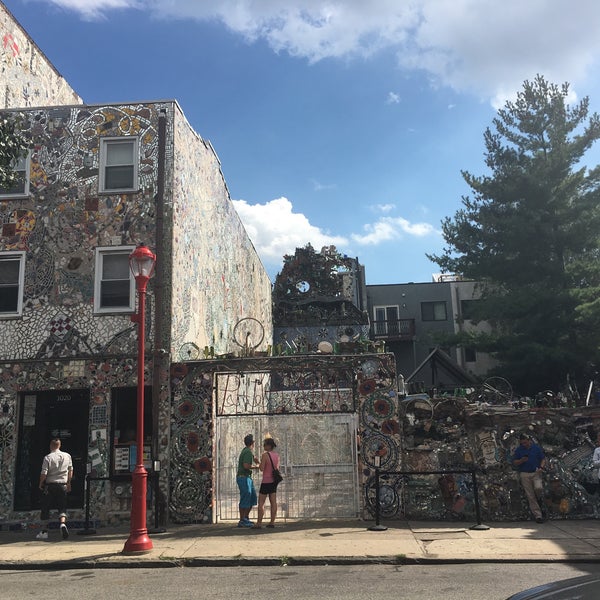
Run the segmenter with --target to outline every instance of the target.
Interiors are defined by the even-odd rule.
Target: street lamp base
[[[147,532],[135,532],[137,533],[132,533],[125,543],[122,553],[126,554],[129,553],[141,553],[150,551],[154,548],[151,540],[148,536]]]

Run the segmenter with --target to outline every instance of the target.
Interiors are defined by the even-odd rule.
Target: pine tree
[[[494,353],[500,362],[499,373],[511,380],[515,389],[531,394],[544,389],[559,389],[567,375],[582,378],[591,376],[600,357],[596,325],[600,325],[600,188],[600,167],[588,168],[585,164],[585,154],[600,136],[600,117],[596,114],[589,115],[589,98],[585,98],[573,106],[568,105],[569,85],[556,86],[538,75],[532,82],[526,81],[514,101],[508,101],[484,134],[488,175],[478,176],[463,171],[463,176],[473,193],[472,197],[462,197],[462,207],[453,217],[443,220],[442,228],[446,246],[440,256],[430,256],[445,272],[459,273],[481,283],[482,299],[478,305],[478,317],[494,324],[494,334],[471,340],[481,348]]]

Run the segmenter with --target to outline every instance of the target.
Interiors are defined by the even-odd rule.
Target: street
[[[1,571],[0,598],[15,600],[38,598],[49,600],[90,600],[112,598],[152,598],[183,600],[205,598],[234,600],[268,598],[279,600],[316,599],[349,600],[389,599],[400,600],[503,600],[518,591],[555,580],[600,572],[600,564],[530,563],[489,563],[485,564],[447,564],[415,566],[365,565],[249,567],[205,567],[137,569],[79,569],[56,571]]]

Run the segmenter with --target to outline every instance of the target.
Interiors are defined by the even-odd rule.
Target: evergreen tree
[[[443,220],[442,228],[446,246],[440,256],[428,256],[444,270],[481,282],[482,298],[477,307],[478,319],[490,321],[495,327],[493,335],[477,336],[470,341],[483,350],[490,351],[501,361],[497,372],[510,380],[519,392],[531,394],[546,389],[559,390],[568,375],[580,379],[591,377],[600,358],[598,336],[600,321],[600,167],[589,168],[584,164],[585,154],[600,136],[600,117],[596,114],[589,115],[589,101],[587,97],[573,106],[568,105],[569,85],[552,85],[539,75],[532,81],[525,81],[515,100],[506,102],[484,134],[486,164],[491,174],[478,176],[463,171],[463,177],[473,192],[472,197],[462,197],[462,207],[453,217]]]

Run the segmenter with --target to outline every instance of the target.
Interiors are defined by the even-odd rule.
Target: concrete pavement
[[[125,528],[117,529],[99,528],[94,535],[78,535],[78,529],[72,529],[68,540],[63,541],[57,529],[51,529],[48,541],[35,540],[36,530],[0,531],[0,569],[46,569],[246,565],[390,563],[395,564],[455,562],[550,562],[555,561],[600,562],[600,520],[554,520],[539,524],[532,522],[490,523],[487,530],[472,529],[473,523],[398,521],[382,522],[387,531],[374,531],[370,529],[375,523],[356,520],[279,522],[275,529],[254,529],[238,528],[235,523],[184,525],[170,525],[164,533],[150,534],[154,549],[144,554],[127,555],[121,552],[130,532]]]

